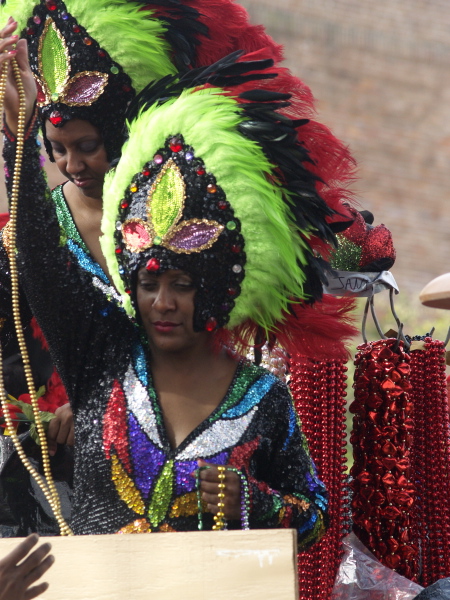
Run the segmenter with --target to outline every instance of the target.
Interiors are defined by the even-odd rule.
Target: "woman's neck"
[[[64,195],[73,213],[80,212],[93,213],[102,212],[102,197],[94,197],[83,194],[76,185],[69,181],[64,184]]]

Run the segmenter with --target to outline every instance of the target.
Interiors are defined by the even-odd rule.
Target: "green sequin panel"
[[[52,198],[55,205],[58,221],[62,230],[68,238],[73,240],[75,242],[89,255],[89,251],[80,235],[76,226],[73,220],[72,215],[65,200],[63,192],[63,188],[61,185],[52,190]]]
[[[261,370],[251,364],[245,364],[242,368],[238,368],[235,379],[231,387],[227,396],[222,404],[220,412],[212,415],[209,419],[210,422],[213,422],[221,417],[222,414],[232,407],[243,398],[248,390],[261,376]]]
[[[174,479],[174,473],[173,468],[174,462],[173,460],[166,463],[156,484],[152,495],[152,499],[148,511],[148,517],[150,522],[153,527],[157,527],[166,516],[170,504],[173,491]]]
[[[168,161],[166,166],[158,177],[152,190],[150,191],[149,204],[151,212],[151,220],[156,235],[162,238],[167,233],[171,226],[175,225],[181,217],[184,205],[185,193],[185,184],[180,171],[173,161]]]
[[[53,21],[50,20],[49,26],[46,29],[42,43],[41,51],[42,73],[51,94],[62,92],[68,77],[68,63],[64,45],[60,35]]]
[[[337,235],[339,246],[337,250],[331,258],[330,263],[333,269],[344,271],[359,271],[359,264],[361,257],[362,251],[361,247],[350,241],[342,235]]]

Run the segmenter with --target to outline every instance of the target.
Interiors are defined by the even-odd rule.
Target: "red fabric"
[[[0,213],[0,229],[1,229],[6,225],[9,220],[9,213]]]

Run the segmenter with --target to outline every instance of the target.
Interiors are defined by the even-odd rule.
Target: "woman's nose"
[[[154,308],[161,312],[172,310],[176,307],[176,304],[174,296],[170,289],[163,285],[161,285],[158,290],[155,297],[153,304]]]
[[[84,167],[84,164],[79,155],[75,152],[69,152],[67,155],[67,164],[66,168],[67,172],[71,175],[76,175],[83,171]]]

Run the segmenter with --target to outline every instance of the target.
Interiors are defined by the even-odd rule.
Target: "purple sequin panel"
[[[135,417],[131,414],[128,419],[129,425],[129,431],[130,447],[134,471],[134,482],[145,498],[148,499],[149,493],[157,476],[165,462],[165,455],[148,438],[145,433],[141,430]]]
[[[180,250],[193,250],[201,247],[207,244],[216,237],[219,230],[217,226],[205,223],[192,223],[184,226],[174,233],[170,240],[170,245]]]
[[[88,104],[96,100],[100,95],[104,86],[104,78],[97,75],[84,75],[74,80],[70,85],[65,95],[64,101],[79,104]]]
[[[178,461],[175,463],[176,483],[177,496],[182,495],[194,491],[196,484],[196,478],[190,475],[195,472],[197,468],[197,461]],[[208,458],[207,462],[220,465],[224,465],[228,462],[229,452],[223,452],[212,458]]]
[[[177,496],[180,496],[190,492],[194,491],[196,485],[196,481],[195,476],[190,475],[195,472],[197,468],[197,461],[188,461],[186,462],[175,462],[176,486],[176,490]]]

